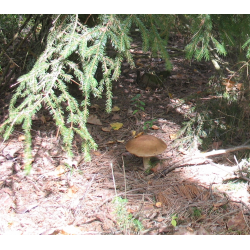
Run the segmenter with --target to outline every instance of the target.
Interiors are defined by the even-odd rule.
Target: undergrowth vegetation
[[[113,201],[114,207],[114,213],[116,216],[118,225],[123,232],[123,233],[127,235],[132,233],[134,234],[138,234],[143,230],[143,226],[141,222],[137,219],[133,218],[132,214],[128,212],[127,203],[127,199],[124,199],[120,197],[116,197]]]
[[[208,84],[209,88],[206,92],[197,93],[197,95],[187,96],[184,101],[189,102],[191,101],[193,105],[187,115],[186,113],[186,120],[178,134],[179,138],[176,142],[182,144],[182,147],[191,148],[198,147],[202,150],[212,149],[216,149],[220,146],[225,146],[229,145],[234,146],[246,142],[249,138],[250,132],[249,119],[250,115],[249,96],[247,89],[249,88],[246,83],[242,90],[233,89],[228,92],[222,84],[221,86],[222,78],[212,78]]]

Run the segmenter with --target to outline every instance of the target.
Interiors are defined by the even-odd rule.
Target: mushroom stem
[[[144,170],[146,170],[151,167],[150,162],[150,158],[152,157],[143,157],[143,160]]]

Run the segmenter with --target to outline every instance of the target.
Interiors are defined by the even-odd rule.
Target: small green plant
[[[171,217],[171,223],[175,228],[177,226],[178,214],[173,214]]]
[[[67,163],[65,163],[65,167],[68,169],[69,169],[71,175],[74,171],[74,167]]]
[[[141,97],[141,94],[138,94],[131,99],[132,103],[132,105],[136,108],[133,112],[133,114],[135,114],[140,110],[144,111],[145,103],[142,101],[138,99]]]
[[[129,234],[130,231],[136,232],[137,233],[143,230],[143,226],[141,222],[138,220],[133,218],[132,214],[129,214],[126,207],[127,203],[127,199],[124,199],[120,197],[116,197],[113,201],[113,202],[115,206],[115,213],[117,217],[117,222],[119,226],[124,233],[125,234]]]
[[[202,214],[202,211],[196,207],[195,208],[194,206],[193,211],[192,217],[196,219],[200,218]]]
[[[144,122],[143,129],[143,130],[147,130],[147,129],[152,127],[154,122],[158,119],[154,119],[149,121]]]

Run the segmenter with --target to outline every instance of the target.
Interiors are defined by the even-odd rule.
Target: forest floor
[[[157,176],[159,172],[188,156],[193,156],[200,151],[195,148],[191,151],[185,151],[175,144],[175,138],[185,119],[185,115],[195,104],[189,96],[199,93],[203,99],[210,98],[206,93],[210,76],[214,74],[213,67],[207,62],[191,62],[185,59],[183,54],[174,49],[169,51],[173,68],[170,76],[165,76],[162,81],[162,86],[143,86],[136,82],[137,70],[153,69],[158,72],[164,71],[164,62],[152,59],[149,53],[142,53],[140,41],[135,40],[132,50],[137,68],[132,70],[127,63],[123,62],[121,78],[113,86],[113,111],[109,114],[105,112],[105,96],[101,99],[92,99],[88,127],[89,131],[98,145],[98,150],[91,152],[92,162],[85,162],[79,150],[79,137],[74,140],[75,157],[70,161],[64,152],[62,142],[57,133],[57,128],[45,109],[34,116],[32,133],[33,143],[33,166],[29,175],[25,175],[23,168],[24,137],[21,128],[17,127],[9,140],[5,142],[1,139],[0,152],[0,234],[5,235],[15,234],[26,235],[108,235],[131,234],[159,235],[185,234],[190,235],[249,234],[250,223],[248,183],[244,182],[237,183],[224,181],[234,177],[235,168],[233,154],[219,155],[201,163],[197,161],[177,168],[165,175]],[[128,153],[125,148],[126,142],[142,132],[161,138],[167,145],[167,150],[158,156],[159,160],[151,173],[144,173],[142,159]],[[0,119],[1,123],[6,117],[11,93],[0,97],[1,106]],[[168,45],[183,50],[181,38],[173,38]],[[213,149],[211,144],[208,151]]]

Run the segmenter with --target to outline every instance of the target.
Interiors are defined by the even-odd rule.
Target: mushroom
[[[149,168],[150,166],[150,158],[157,155],[162,153],[167,147],[167,146],[164,141],[154,136],[150,135],[143,135],[136,138],[129,140],[126,145],[126,149],[131,153],[139,157],[143,157],[143,162],[144,168],[145,170]]]

